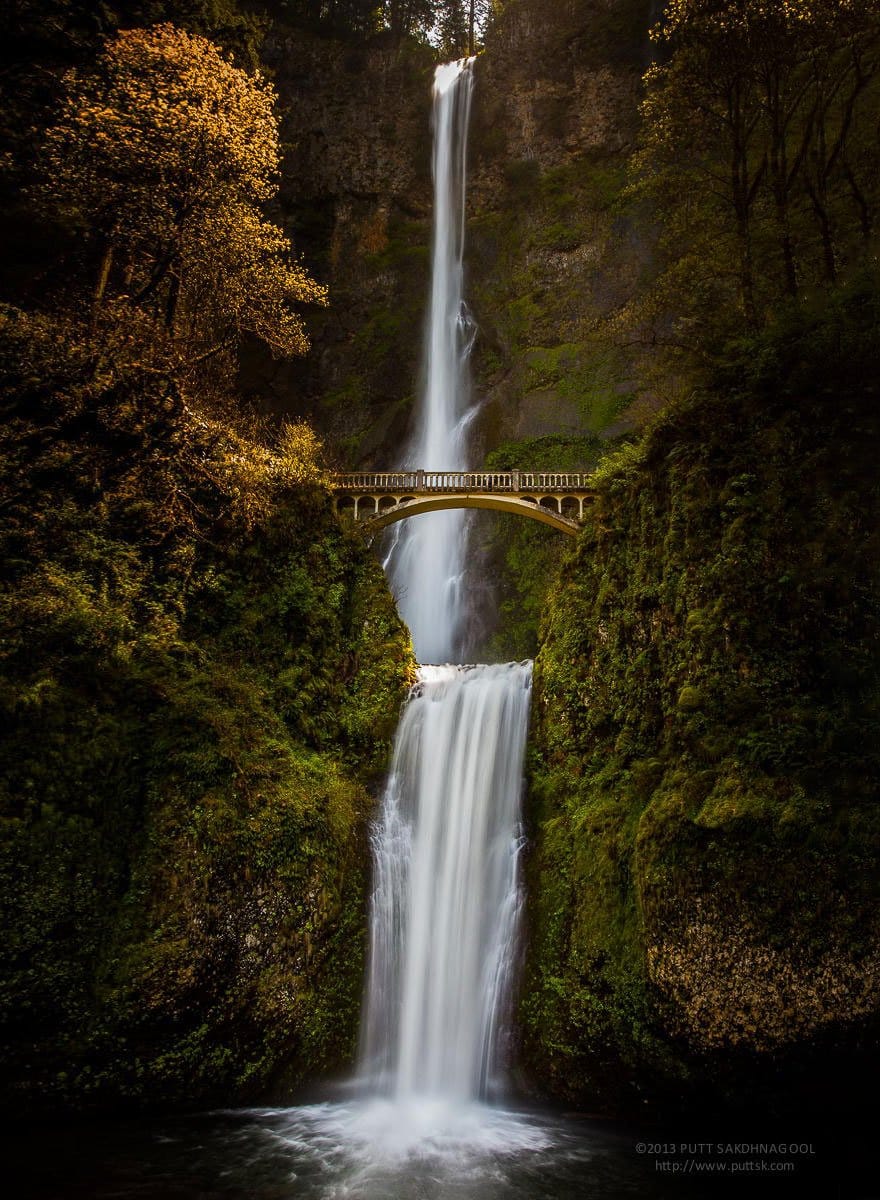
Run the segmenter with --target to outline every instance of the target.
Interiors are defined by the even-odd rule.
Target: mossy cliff
[[[614,211],[636,135],[637,109],[651,17],[650,0],[576,0],[562,7],[539,0],[513,0],[494,16],[475,67],[469,164],[467,292],[479,329],[474,361],[481,412],[477,439],[487,452],[504,442],[562,433],[612,435],[630,424],[641,395],[634,374],[634,350],[619,351],[595,337],[597,328],[636,284],[644,238],[633,234]],[[279,211],[316,278],[330,285],[331,306],[309,322],[315,352],[300,364],[278,364],[255,352],[245,362],[244,385],[278,411],[305,414],[323,431],[343,464],[385,466],[395,460],[408,425],[418,382],[422,324],[428,295],[431,194],[430,90],[435,63],[429,46],[379,37],[352,44],[287,27],[280,18],[271,27],[260,54],[280,93],[286,152]]]
[[[230,1103],[262,1096],[350,1061],[356,1034],[363,964],[369,786],[384,767],[412,656],[378,567],[362,542],[339,528],[318,469],[290,454],[269,454],[223,420],[196,412],[170,379],[125,362],[125,345],[81,343],[64,323],[6,312],[2,325],[3,499],[0,524],[6,579],[2,602],[2,804],[0,866],[3,923],[0,1078],[6,1107],[19,1113],[36,1107]]]
[[[480,412],[474,427],[473,457],[490,465],[515,457],[520,466],[560,466],[558,451],[573,466],[591,466],[617,436],[636,425],[657,399],[642,347],[609,339],[605,324],[639,285],[649,241],[618,204],[636,139],[641,78],[649,57],[648,30],[657,8],[647,0],[576,0],[561,6],[538,0],[513,0],[494,14],[475,66],[469,157],[466,294],[478,327],[473,362]],[[431,202],[430,157],[430,92],[434,64],[429,47],[378,37],[355,43],[316,36],[275,21],[262,48],[262,58],[280,92],[286,148],[279,212],[314,275],[330,286],[331,306],[309,319],[315,352],[299,363],[279,363],[252,346],[243,371],[244,390],[277,412],[305,415],[322,431],[339,465],[386,468],[399,461],[418,387],[423,323],[428,293]],[[474,514],[471,533],[501,582],[488,586],[484,571],[467,581],[476,611],[470,657],[516,657],[535,652],[536,614],[545,597],[548,533],[538,539],[516,521]],[[566,452],[590,442],[589,454]],[[501,619],[498,637],[487,633]]]
[[[531,769],[530,949],[521,1010],[526,1068],[538,1089],[574,1101],[627,1107],[709,1100],[786,1108],[854,1101],[875,1068],[880,989],[878,750],[876,735],[880,697],[880,492],[874,457],[880,430],[875,382],[877,295],[871,284],[751,341],[712,384],[666,413],[645,438],[599,466],[592,515],[546,612],[536,674],[534,754]]]
[[[538,0],[514,0],[502,9],[489,31],[485,51],[477,61],[472,134],[468,257],[473,305],[480,332],[475,359],[480,394],[486,403],[486,444],[491,450],[499,441],[562,434],[611,434],[630,422],[638,395],[632,349],[617,349],[596,333],[634,285],[639,272],[639,240],[615,212],[637,131],[637,109],[646,57],[651,6],[644,0],[580,0],[566,5],[548,5]]]
[[[468,207],[468,293],[478,328],[473,361],[481,412],[479,432],[486,465],[578,470],[591,468],[620,435],[638,425],[656,399],[635,340],[609,338],[606,323],[637,286],[647,253],[644,235],[625,214],[620,199],[637,133],[641,77],[647,61],[651,6],[643,0],[580,0],[552,6],[540,0],[512,0],[495,16],[475,68]],[[486,657],[522,657],[536,652],[537,619],[562,543],[562,536],[479,514],[473,525],[493,568],[497,632],[476,651]]]
[[[418,375],[422,324],[428,285],[431,196],[430,163],[430,115],[433,56],[428,46],[376,37],[364,42],[340,41],[285,27],[280,20],[272,26],[261,56],[280,93],[285,154],[281,175],[280,214],[315,275],[330,286],[331,306],[309,321],[314,352],[303,361],[281,363],[255,351],[245,360],[244,388],[281,413],[305,414],[325,434],[339,460],[349,466],[367,463],[389,466],[405,433]]]

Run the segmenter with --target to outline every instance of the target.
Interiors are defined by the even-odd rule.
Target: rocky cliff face
[[[467,291],[478,329],[473,362],[480,416],[474,428],[474,457],[491,465],[575,469],[592,466],[615,436],[631,428],[651,399],[640,382],[639,352],[613,345],[603,326],[638,283],[643,237],[616,209],[637,127],[637,106],[653,6],[645,0],[574,0],[554,7],[539,0],[512,0],[494,22],[476,66],[469,168]],[[264,52],[282,97],[288,150],[281,199],[283,214],[316,277],[330,284],[331,307],[310,317],[314,348],[305,363],[275,364],[254,351],[243,372],[248,389],[276,411],[305,413],[322,429],[339,464],[386,467],[398,461],[418,385],[422,330],[428,285],[431,202],[430,157],[430,92],[434,65],[427,50],[381,42],[354,47],[276,30]],[[474,600],[473,657],[520,657],[534,652],[537,613],[560,546],[551,532],[536,540],[519,522],[477,515],[472,522],[476,558],[491,562],[499,587],[491,595],[483,578],[468,582]],[[496,624],[501,605],[501,633],[489,640],[484,631]]]
[[[611,217],[635,129],[639,81],[645,62],[650,6],[645,0],[578,0],[552,7],[534,0],[513,0],[494,24],[476,68],[469,190],[469,290],[479,329],[475,363],[483,409],[480,436],[485,451],[502,442],[559,433],[615,432],[637,393],[630,361],[590,341],[597,324],[618,303],[632,277],[632,242]],[[428,282],[430,222],[430,92],[434,64],[427,49],[381,41],[358,47],[276,29],[263,54],[281,93],[287,151],[281,200],[283,214],[314,273],[331,286],[331,308],[310,318],[314,351],[304,364],[271,364],[253,354],[244,373],[249,386],[279,411],[308,412],[328,435],[342,462],[386,464],[395,458],[417,387],[422,322]]]
[[[376,461],[387,464],[405,429],[418,369],[423,305],[428,276],[431,194],[430,169],[430,92],[433,64],[429,50],[406,43],[395,46],[380,39],[358,46],[275,27],[263,56],[280,92],[286,150],[280,199],[281,216],[314,273],[331,287],[331,308],[309,315],[313,349],[306,361],[274,364],[254,349],[244,367],[245,385],[276,411],[307,413],[327,436],[334,452],[347,465]]]
[[[868,867],[878,849],[876,740],[868,732],[876,718],[880,665],[877,654],[878,489],[868,447],[876,435],[869,299],[859,296],[796,334],[770,334],[712,390],[668,412],[643,443],[599,468],[594,513],[548,610],[536,672],[531,949],[523,1005],[527,1060],[538,1086],[582,1103],[694,1102],[827,1110],[827,1099],[856,1106],[874,1068],[880,1001],[880,932],[876,873]]]
[[[614,221],[613,206],[624,180],[625,163],[635,138],[640,79],[644,69],[650,6],[641,0],[582,0],[553,7],[522,0],[505,7],[478,63],[473,139],[470,264],[475,313],[481,332],[477,358],[481,393],[486,401],[486,444],[558,434],[614,433],[637,395],[631,360],[595,336],[599,325],[622,300],[634,277],[633,233]]]

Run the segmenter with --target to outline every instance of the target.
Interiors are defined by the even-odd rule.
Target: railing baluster
[[[405,494],[428,494],[437,493],[458,494],[478,491],[519,495],[532,495],[536,498],[571,493],[578,502],[577,517],[583,521],[588,510],[585,505],[592,495],[588,472],[535,472],[516,469],[509,471],[428,471],[420,468],[406,471],[387,472],[363,471],[337,474],[332,478],[331,487],[337,494],[347,493],[355,497],[354,515],[368,519],[367,502],[373,507],[378,507],[379,497],[391,495],[398,506]]]

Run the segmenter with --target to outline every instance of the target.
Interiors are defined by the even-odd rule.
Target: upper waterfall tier
[[[468,362],[473,340],[473,327],[464,298],[464,226],[468,130],[473,82],[472,58],[437,67],[433,93],[433,157],[434,201],[430,297],[424,337],[423,380],[415,415],[415,426],[401,465],[456,470],[469,467],[467,436],[473,412]],[[411,631],[417,657],[424,662],[442,662],[461,657],[467,604],[462,581],[466,556],[467,516],[462,511],[430,513],[406,522],[396,531],[385,564],[402,613]]]

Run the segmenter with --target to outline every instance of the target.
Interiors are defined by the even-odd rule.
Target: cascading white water
[[[571,1136],[541,1118],[486,1104],[499,1082],[522,896],[519,876],[522,769],[529,714],[532,663],[484,666],[424,666],[402,714],[386,791],[372,834],[375,876],[370,919],[370,946],[356,1099],[256,1113],[275,1146],[286,1146],[297,1164],[296,1188],[323,1200],[409,1198],[443,1195],[529,1197],[558,1146],[567,1164],[584,1160]],[[426,381],[408,465],[430,470],[466,467],[466,429],[473,412],[466,372],[472,330],[462,298],[463,205],[471,62],[437,68],[434,93],[436,211],[430,315],[426,331]],[[459,512],[426,514],[403,522],[387,566],[420,660],[442,662],[460,653],[464,608],[460,585],[465,555],[465,525]]]
[[[376,881],[372,903],[370,961],[364,1029],[362,1072],[373,1087],[401,1098],[419,1093],[462,1103],[484,1095],[495,1074],[500,1030],[508,998],[520,901],[518,871],[521,774],[529,711],[531,663],[467,667],[425,667],[403,714],[381,815],[372,835]]]
[[[430,470],[462,470],[468,468],[467,429],[473,416],[468,361],[473,341],[473,327],[464,298],[463,254],[468,123],[473,82],[472,58],[437,67],[433,91],[433,147],[434,210],[430,299],[425,333],[424,378],[416,414],[416,428],[400,466]],[[396,525],[385,564],[404,619],[409,626],[417,656],[421,662],[443,662],[460,656],[467,603],[462,584],[465,563],[467,518],[462,509],[428,514]]]
[[[513,1112],[483,1102],[498,1072],[521,900],[519,881],[521,772],[531,689],[531,663],[484,666],[424,666],[401,720],[380,817],[374,828],[375,882],[359,1093],[304,1106],[205,1113],[196,1125],[126,1131],[125,1138],[101,1136],[95,1155],[107,1184],[99,1194],[187,1195],[294,1196],[307,1200],[415,1200],[441,1196],[461,1200],[531,1200],[541,1197],[630,1197],[654,1186],[646,1174],[634,1174],[636,1162],[652,1168],[622,1137],[539,1113]],[[453,64],[438,70],[435,169],[438,181],[438,207],[424,422],[413,458],[415,466],[449,468],[465,465],[464,431],[470,413],[466,373],[469,322],[461,303],[462,208],[449,198],[453,173],[463,194],[466,111],[471,85],[469,64]],[[416,517],[394,565],[396,585],[421,658],[446,658],[456,651],[463,607],[456,586],[464,556],[463,524],[453,513]],[[96,1171],[67,1156],[62,1177],[77,1195],[95,1195]],[[32,1177],[33,1149],[27,1141],[20,1166]]]
[[[445,1103],[447,1115],[486,1095],[495,1076],[513,964],[519,909],[520,792],[531,683],[531,663],[484,666],[423,666],[398,730],[390,776],[373,839],[375,886],[372,900],[370,962],[362,1032],[361,1077],[368,1089],[399,1101],[409,1115],[414,1096]],[[472,329],[463,298],[464,209],[467,131],[472,82],[471,59],[437,68],[434,87],[434,172],[435,202],[430,310],[426,329],[425,384],[407,466],[431,469],[461,469],[467,466],[466,430],[473,412],[467,371]],[[459,651],[464,614],[461,584],[466,546],[463,513],[451,510],[403,521],[386,565],[422,662],[443,662]]]

